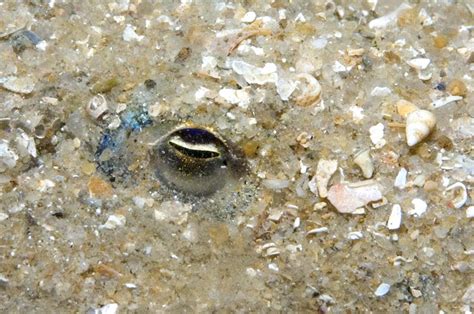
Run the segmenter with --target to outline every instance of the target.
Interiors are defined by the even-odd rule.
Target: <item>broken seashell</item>
[[[396,230],[400,228],[402,217],[402,213],[401,206],[398,204],[394,204],[392,208],[391,213],[387,222],[387,228],[390,230]]]
[[[436,118],[434,114],[426,110],[417,110],[412,112],[407,116],[406,129],[406,134],[407,142],[408,146],[413,146],[419,143],[424,139],[431,133],[434,128],[436,124]]]
[[[298,83],[295,90],[299,91],[299,95],[295,97],[295,101],[298,106],[304,107],[308,107],[316,104],[320,102],[321,96],[321,86],[316,78],[309,74],[305,73],[297,74]]]
[[[404,168],[402,167],[399,171],[396,177],[394,182],[394,186],[400,189],[404,189],[406,185],[407,181],[407,177],[408,171]]]
[[[410,215],[417,217],[419,217],[425,213],[428,207],[427,203],[423,200],[418,198],[414,198],[411,203],[412,203],[413,207],[408,213]]]
[[[106,98],[102,95],[98,94],[91,99],[86,106],[86,110],[91,117],[95,119],[97,119],[105,113],[108,109],[107,102]]]
[[[360,168],[362,171],[364,177],[368,179],[372,177],[374,170],[374,166],[372,161],[371,159],[370,152],[368,149],[361,152],[360,152],[355,156],[354,161]]]
[[[411,8],[411,6],[405,3],[402,3],[398,8],[391,12],[385,15],[372,20],[368,23],[369,28],[374,29],[383,29],[395,24],[400,13],[405,10]],[[376,5],[376,1],[374,6],[374,9]]]
[[[337,169],[338,164],[337,160],[328,160],[320,159],[317,166],[316,173],[316,182],[320,198],[326,198],[328,193],[327,188],[330,179]]]
[[[332,186],[328,193],[328,199],[335,208],[341,213],[349,213],[354,214],[358,213],[358,209],[372,202],[381,200],[383,197],[379,184],[372,180],[368,180],[355,183],[340,183]]]
[[[446,192],[451,191],[453,191],[454,197],[449,201],[449,205],[452,207],[456,208],[460,208],[466,203],[468,198],[466,186],[462,183],[461,182],[457,182],[446,188]]]
[[[455,102],[459,100],[461,100],[464,98],[461,96],[448,96],[436,100],[431,103],[431,106],[434,108],[439,108],[444,106],[452,102]]]
[[[427,58],[415,58],[408,61],[407,60],[408,65],[412,67],[417,70],[422,70],[426,69],[431,62],[431,60]]]

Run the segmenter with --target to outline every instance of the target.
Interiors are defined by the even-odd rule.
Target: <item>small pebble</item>
[[[257,16],[255,12],[251,11],[249,11],[241,18],[241,22],[247,23],[251,23],[254,22]]]
[[[15,77],[11,76],[13,77],[0,78],[0,86],[1,86],[5,89],[15,93],[22,94],[29,94],[33,92],[35,86],[35,82],[32,78],[26,77],[18,78],[20,77]]]
[[[317,166],[316,173],[316,182],[320,198],[327,198],[327,186],[333,174],[336,172],[338,164],[337,160],[328,160],[320,159]]]
[[[407,175],[408,173],[406,169],[405,168],[401,168],[398,173],[396,177],[394,182],[394,186],[400,189],[404,189],[406,185],[407,179]]]
[[[474,218],[474,206],[469,206],[466,210],[466,217],[469,218]]]
[[[458,79],[454,79],[448,84],[447,89],[450,94],[454,96],[457,96],[466,97],[468,92],[467,88],[463,81],[462,81]]]
[[[0,212],[0,222],[6,220],[9,216],[9,215],[2,212]]]
[[[88,186],[89,192],[91,196],[98,197],[108,197],[112,196],[113,192],[113,189],[111,185],[107,182],[98,177],[92,177],[89,179]]]
[[[427,204],[424,200],[417,198],[416,198],[412,200],[413,208],[413,209],[409,211],[409,215],[412,215],[416,217],[419,217],[425,213],[427,209]]]
[[[387,228],[390,230],[396,230],[400,228],[402,217],[402,213],[401,206],[398,204],[394,204],[392,208],[391,213],[388,220],[387,224]]]
[[[107,220],[105,224],[101,225],[100,228],[107,229],[111,230],[125,225],[126,221],[126,217],[122,215],[110,215]]]
[[[374,293],[377,297],[381,297],[387,294],[390,290],[391,286],[389,284],[385,283],[381,283],[377,288],[375,292]]]

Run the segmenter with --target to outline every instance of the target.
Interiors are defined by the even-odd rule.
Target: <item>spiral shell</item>
[[[413,146],[419,143],[424,139],[432,132],[435,127],[436,123],[436,118],[434,114],[426,110],[416,110],[409,113],[407,117],[406,126],[406,138],[408,146]]]

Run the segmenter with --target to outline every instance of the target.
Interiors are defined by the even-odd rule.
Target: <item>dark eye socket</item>
[[[219,156],[220,154],[214,151],[207,150],[201,149],[200,150],[196,149],[191,149],[177,144],[169,140],[169,144],[175,149],[183,154],[192,158],[201,159],[209,159],[214,158]]]

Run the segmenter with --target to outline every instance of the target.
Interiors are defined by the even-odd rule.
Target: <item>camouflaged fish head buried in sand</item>
[[[190,125],[185,125],[177,128],[160,138],[152,151],[152,159],[156,174],[163,183],[185,193],[197,195],[209,195],[221,189],[226,185],[234,182],[244,175],[246,167],[239,151],[231,144],[211,129],[206,127]]]

